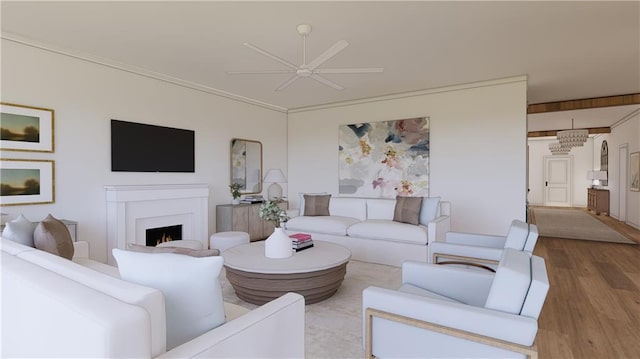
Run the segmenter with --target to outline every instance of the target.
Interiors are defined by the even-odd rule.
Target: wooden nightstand
[[[588,188],[588,198],[587,209],[593,211],[597,215],[604,213],[609,214],[609,190],[602,189]]]

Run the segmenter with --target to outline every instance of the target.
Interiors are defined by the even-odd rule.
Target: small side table
[[[79,222],[70,220],[64,219],[60,219],[60,221],[64,223],[67,227],[74,242],[77,242],[77,227],[78,223]]]

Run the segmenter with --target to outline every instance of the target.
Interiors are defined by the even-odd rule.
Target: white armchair
[[[519,220],[513,220],[506,237],[456,232],[449,232],[445,234],[444,241],[429,243],[429,249],[428,262],[438,264],[451,264],[478,267],[494,272],[504,249],[511,248],[532,253],[538,238],[538,229],[536,225],[527,223]]]
[[[538,328],[537,323],[549,286],[544,260],[527,252],[505,248],[496,273],[416,262],[405,262],[402,267],[403,285],[397,290],[369,287],[363,291],[363,339],[367,357],[421,357],[508,358],[537,357],[537,350],[534,343]]]

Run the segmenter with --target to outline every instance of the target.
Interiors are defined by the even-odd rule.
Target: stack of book
[[[293,251],[297,252],[306,249],[313,247],[313,242],[311,236],[312,235],[301,233],[297,233],[289,236],[292,240],[292,245]]]

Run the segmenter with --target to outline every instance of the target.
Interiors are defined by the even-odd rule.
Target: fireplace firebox
[[[155,246],[162,243],[179,240],[182,240],[182,225],[175,225],[171,226],[167,226],[163,227],[151,228],[145,230],[146,234],[146,246]]]

